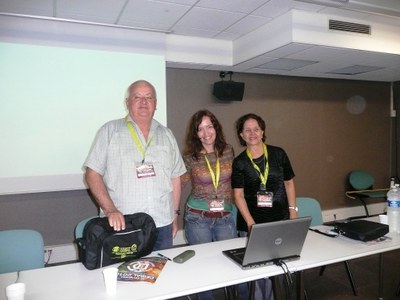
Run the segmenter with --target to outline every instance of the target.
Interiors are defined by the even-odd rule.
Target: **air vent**
[[[341,21],[335,20],[329,20],[329,29],[332,30],[344,31],[356,33],[366,34],[370,34],[371,32],[371,26],[369,25],[354,23]]]

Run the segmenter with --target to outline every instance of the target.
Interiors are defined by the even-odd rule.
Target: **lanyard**
[[[217,154],[216,157],[216,175],[214,172],[211,166],[207,157],[207,155],[205,155],[205,159],[209,170],[210,174],[214,187],[216,195],[217,195],[217,193],[220,177],[220,164],[219,159]]]
[[[264,155],[266,159],[266,163],[265,167],[264,174],[262,174],[260,169],[254,162],[250,152],[248,148],[246,150],[247,155],[249,158],[254,168],[258,173],[261,180],[262,185],[265,187],[266,187],[267,177],[268,179],[269,168],[268,155],[267,148],[265,144],[263,144]]]
[[[130,121],[126,120],[128,121],[126,123],[129,130],[134,141],[142,155],[143,156],[142,163],[143,164],[145,160],[145,156],[146,152],[152,141],[153,137],[153,136],[148,140],[146,146],[144,150],[143,147],[137,135],[135,128]]]

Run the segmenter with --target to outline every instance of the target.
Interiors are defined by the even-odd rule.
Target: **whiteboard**
[[[24,193],[80,189],[85,189],[82,166],[98,129],[107,121],[124,117],[127,113],[124,102],[125,92],[130,84],[139,79],[149,80],[157,89],[158,102],[155,118],[166,126],[166,100],[165,61],[163,56],[61,47],[6,43],[0,43],[0,126],[1,130],[0,145],[0,194]]]

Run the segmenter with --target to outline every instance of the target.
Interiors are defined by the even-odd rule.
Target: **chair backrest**
[[[323,224],[322,211],[319,203],[316,199],[308,197],[298,197],[296,198],[296,202],[298,209],[298,217],[312,216],[312,220],[310,226],[314,226]]]
[[[44,243],[42,235],[38,231],[29,229],[13,229],[11,230],[6,230],[0,231],[0,273],[6,273],[39,268],[44,268]]]
[[[365,171],[361,170],[353,170],[355,171],[351,171],[348,178],[350,186],[354,189],[357,190],[363,190],[370,189],[374,186],[375,181],[372,175],[371,175]]]
[[[75,233],[75,239],[81,238],[83,235],[83,231],[86,224],[90,219],[95,218],[95,216],[87,218],[83,220],[82,220],[76,225],[74,235]]]
[[[235,226],[236,229],[237,218],[238,210],[236,205],[234,204],[232,204],[232,210],[231,212],[234,220]]]

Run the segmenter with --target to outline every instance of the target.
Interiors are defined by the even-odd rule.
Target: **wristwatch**
[[[289,206],[288,208],[296,211],[297,213],[298,211],[298,207],[296,206]]]

